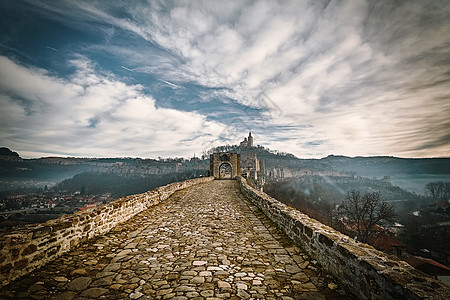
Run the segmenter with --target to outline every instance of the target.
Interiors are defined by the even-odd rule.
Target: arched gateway
[[[224,152],[211,154],[210,159],[210,171],[211,175],[215,177],[215,179],[233,179],[237,176],[241,176],[240,167],[240,155],[236,153]]]
[[[222,179],[231,179],[232,177],[232,166],[227,162],[223,162],[219,167],[219,178]]]

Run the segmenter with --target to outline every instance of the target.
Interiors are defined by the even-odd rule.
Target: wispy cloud
[[[155,107],[155,100],[150,96],[142,93],[142,87],[138,85],[127,85],[117,80],[111,75],[101,75],[92,68],[92,62],[80,56],[71,62],[77,70],[69,81],[50,76],[45,70],[23,67],[4,57],[0,57],[0,76],[5,79],[0,82],[0,101],[2,109],[0,113],[0,126],[7,129],[0,134],[0,141],[19,151],[29,151],[31,147],[35,152],[87,156],[129,156],[132,150],[133,156],[154,157],[163,154],[168,156],[183,155],[192,155],[192,151],[201,152],[205,143],[223,129],[222,125],[209,121],[202,115]],[[186,143],[186,137],[197,137]],[[16,101],[17,96],[27,101]],[[27,86],[21,83],[27,81]]]
[[[233,124],[241,123],[240,127],[253,130],[258,135],[258,143],[302,156],[320,157],[331,153],[353,155],[450,156],[449,128],[450,102],[449,84],[450,48],[450,4],[444,0],[427,3],[417,0],[402,2],[344,1],[286,1],[264,0],[253,2],[231,1],[223,2],[137,2],[117,1],[113,3],[84,1],[63,1],[32,4],[47,16],[72,27],[107,32],[105,40],[76,48],[87,55],[107,53],[116,59],[122,69],[133,72],[135,76],[145,74],[172,88],[180,102],[222,103],[222,107],[192,113],[207,122],[223,119],[223,124],[213,122],[216,126],[233,128]],[[90,70],[89,76],[80,82],[76,76],[71,83],[84,88],[87,83],[89,88],[108,77]],[[153,85],[145,83],[146,91],[137,85],[127,87],[157,103],[165,102],[165,97],[153,98],[145,94]],[[102,116],[94,114],[95,128],[106,126]],[[190,86],[200,86],[209,93],[198,92],[192,97]],[[187,115],[192,105],[180,105],[177,109]],[[235,107],[243,108],[241,114],[228,113]],[[233,130],[228,130],[229,139],[233,141],[242,137],[231,137]],[[227,101],[235,101],[240,106],[227,106]],[[124,84],[116,79],[114,86]],[[88,117],[82,124],[89,125]],[[215,137],[218,133],[208,132]]]

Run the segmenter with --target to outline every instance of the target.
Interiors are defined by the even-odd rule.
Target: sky
[[[1,0],[0,8],[0,146],[9,148],[26,158],[50,156],[103,157],[186,157],[199,156],[214,146],[239,143],[251,130],[255,144],[275,150],[291,153],[301,158],[321,158],[329,155],[421,157],[450,157],[450,4],[448,0],[369,1],[357,0],[335,1],[302,0],[282,1],[185,1]]]

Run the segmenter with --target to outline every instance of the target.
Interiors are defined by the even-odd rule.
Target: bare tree
[[[427,183],[425,187],[430,193],[432,198],[438,200],[447,200],[450,196],[450,182],[444,182],[440,181],[438,182],[431,182]]]
[[[367,193],[363,195],[358,191],[352,190],[347,193],[345,200],[339,206],[339,212],[350,226],[355,227],[357,234],[358,240],[365,242],[373,231],[375,225],[379,225],[383,221],[393,222],[396,215],[394,208],[394,206],[380,200],[380,192]]]

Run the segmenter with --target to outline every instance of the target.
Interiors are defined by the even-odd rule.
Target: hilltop
[[[318,159],[307,159],[299,158],[292,154],[275,150],[271,150],[258,145],[252,148],[242,149],[237,145],[221,146],[212,149],[208,152],[221,151],[228,151],[240,153],[251,151],[256,153],[260,159],[264,160],[267,167],[281,167],[294,168],[300,166],[317,170],[334,170],[366,177],[382,177],[387,175],[406,174],[425,174],[450,175],[450,158],[402,158],[390,156],[382,156],[362,157],[364,156],[351,157],[340,155],[330,155],[326,157]]]
[[[165,158],[153,159],[131,158],[86,158],[64,157],[48,157],[32,159],[22,159],[18,153],[4,147],[0,149],[0,191],[8,189],[8,185],[13,182],[15,187],[27,185],[43,187],[47,185],[51,186],[61,181],[83,173],[102,173],[115,174],[121,177],[137,177],[165,175],[186,172],[190,172],[192,176],[205,175],[209,169],[209,154],[218,151],[227,151],[241,153],[254,152],[264,163],[267,174],[282,170],[285,177],[297,177],[309,174],[319,173],[323,175],[360,176],[381,179],[386,176],[394,184],[418,193],[424,193],[423,188],[427,182],[438,180],[450,180],[450,158],[401,158],[385,156],[371,157],[352,157],[332,155],[319,159],[304,159],[296,157],[292,154],[268,149],[259,145],[254,147],[242,148],[237,145],[226,145],[211,149],[203,154],[201,158]]]
[[[11,151],[9,148],[4,147],[0,147],[0,156],[5,156],[20,157],[18,153],[16,152]]]

